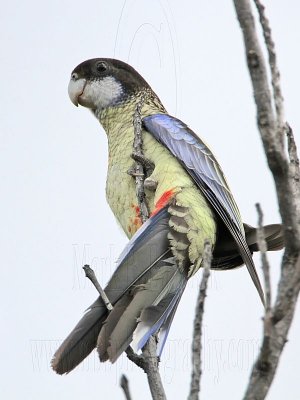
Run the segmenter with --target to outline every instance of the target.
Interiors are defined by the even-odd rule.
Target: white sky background
[[[0,31],[1,51],[1,106],[0,110],[1,154],[1,290],[1,330],[0,397],[4,399],[124,399],[118,384],[121,373],[126,373],[130,381],[133,399],[150,399],[145,375],[123,357],[115,365],[99,364],[95,352],[81,366],[67,376],[56,376],[49,367],[51,357],[60,342],[69,332],[96,296],[95,290],[86,281],[80,266],[89,262],[96,270],[101,282],[106,283],[114,267],[114,262],[127,241],[117,225],[105,201],[107,147],[105,134],[97,122],[86,109],[74,107],[68,99],[67,89],[70,73],[78,63],[92,57],[115,57],[131,63],[146,78],[170,112],[185,121],[211,146],[223,167],[245,221],[256,225],[257,218],[254,204],[259,201],[264,209],[266,223],[280,221],[272,179],[268,171],[255,121],[255,112],[240,30],[231,1],[124,1],[81,1],[10,1],[2,2]],[[246,269],[212,274],[206,306],[204,325],[204,371],[201,386],[204,399],[241,399],[260,341],[263,309]],[[277,48],[288,120],[299,140],[300,121],[299,106],[300,34],[298,1],[267,0],[266,4]],[[177,312],[161,362],[161,373],[169,399],[186,399],[190,381],[190,359],[191,333],[200,273],[189,284]],[[268,397],[272,400],[299,398],[299,316],[294,321],[275,381]],[[271,256],[273,285],[279,277],[280,256]],[[256,256],[256,264],[260,273],[260,261]]]

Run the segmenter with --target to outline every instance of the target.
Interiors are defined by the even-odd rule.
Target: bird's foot
[[[133,177],[144,177],[145,175],[142,171],[142,173],[137,171],[136,167],[134,166],[133,166],[127,170],[127,174]]]
[[[149,177],[152,173],[154,171],[155,165],[154,163],[143,155],[139,153],[135,152],[133,152],[131,156],[135,161],[139,162],[143,166],[145,173],[146,177]]]
[[[158,182],[155,180],[149,177],[145,179],[144,184],[145,189],[147,189],[147,190],[155,192],[156,188],[157,188]]]

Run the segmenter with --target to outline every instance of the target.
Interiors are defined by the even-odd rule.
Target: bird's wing
[[[264,295],[252,258],[249,248],[246,241],[242,220],[237,206],[221,169],[213,154],[204,142],[189,128],[181,121],[171,116],[164,114],[156,114],[143,118],[143,124],[145,129],[151,134],[176,157],[195,182],[215,211],[223,221],[236,243],[242,258],[247,267],[251,277],[257,289],[263,303],[264,303]]]

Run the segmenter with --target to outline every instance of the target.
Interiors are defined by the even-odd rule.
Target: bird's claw
[[[133,152],[131,156],[134,160],[140,163],[144,168],[146,177],[149,177],[152,173],[154,171],[155,165],[154,163],[143,155],[136,152]]]

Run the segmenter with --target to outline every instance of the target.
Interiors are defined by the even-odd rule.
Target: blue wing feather
[[[167,147],[184,165],[185,169],[189,169],[191,174],[196,178],[201,179],[210,189],[235,223],[243,233],[243,226],[237,206],[229,188],[224,175],[220,167],[212,153],[205,143],[190,129],[182,122],[175,118],[165,114],[157,114],[143,118],[144,127],[159,141]]]
[[[230,232],[238,247],[242,258],[247,267],[251,277],[257,289],[263,303],[264,303],[264,297],[260,282],[253,263],[252,256],[246,241],[242,220],[239,211],[222,170],[214,156],[208,147],[188,126],[178,119],[166,114],[156,114],[143,118],[143,124],[146,130],[151,134],[175,156],[193,179],[197,185]]]

